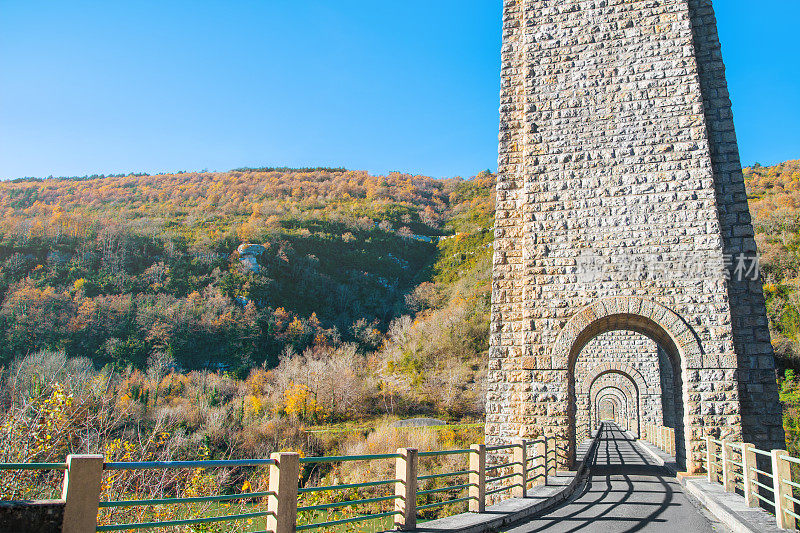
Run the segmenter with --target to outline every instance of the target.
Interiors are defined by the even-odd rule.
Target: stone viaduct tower
[[[679,459],[690,472],[700,469],[705,435],[743,439],[766,448],[785,446],[774,365],[750,219],[713,8],[710,0],[504,0],[501,107],[486,442],[501,443],[516,437],[557,436],[562,464],[570,464],[576,444],[596,422],[598,407],[629,415],[633,433],[646,421],[675,427]]]

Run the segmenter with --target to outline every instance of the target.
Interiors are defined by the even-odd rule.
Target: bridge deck
[[[585,487],[563,505],[546,514],[506,530],[509,533],[560,532],[573,532],[577,531],[611,533],[644,531],[680,533],[727,531],[723,526],[711,522],[686,496],[677,480],[669,475],[663,467],[659,466],[625,433],[613,424],[606,423],[601,431],[600,441],[591,467],[589,479]]]

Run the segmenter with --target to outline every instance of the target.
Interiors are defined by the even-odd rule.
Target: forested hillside
[[[286,347],[301,351],[312,345],[355,341],[365,348],[376,348],[392,319],[408,311],[404,296],[429,276],[436,252],[436,237],[447,232],[444,225],[453,206],[450,198],[460,182],[397,174],[377,177],[341,169],[277,170],[240,170],[224,173],[191,173],[152,176],[140,175],[0,182],[0,281],[2,342],[0,361],[43,349],[64,350],[68,356],[86,356],[98,364],[146,366],[147,357],[169,357],[185,369],[208,368],[243,369],[266,362],[273,367]],[[250,257],[241,257],[236,248],[243,243],[258,243]]]
[[[758,165],[745,169],[746,182],[764,280],[764,291],[773,345],[775,349],[779,368],[781,399],[784,405],[784,424],[789,451],[800,454],[800,381],[796,378],[800,363],[800,161],[795,160],[768,167]]]
[[[63,460],[67,452],[103,452],[109,460],[263,457],[280,448],[312,454],[391,452],[407,441],[423,447],[462,447],[482,438],[481,424],[488,335],[494,176],[487,172],[467,180],[443,180],[399,174],[376,176],[339,169],[241,170],[223,173],[29,180],[0,183],[0,290],[3,302],[0,311],[0,462]],[[108,497],[159,497],[177,490],[173,482],[119,479],[105,489]],[[3,479],[0,498],[51,496],[56,485],[24,473]],[[439,417],[466,427],[412,436],[386,426],[394,419],[418,415]],[[177,485],[200,493],[236,490],[244,479],[189,472]],[[365,472],[323,472],[313,474],[360,481]],[[258,478],[243,478],[256,487]]]
[[[775,166],[765,167],[758,165],[745,169],[746,182],[758,249],[761,257],[762,274],[764,278],[764,289],[773,342],[781,365],[795,369],[800,368],[800,161],[789,161]]]

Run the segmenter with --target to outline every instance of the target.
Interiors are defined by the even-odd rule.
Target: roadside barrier
[[[257,518],[266,519],[266,531],[273,533],[292,533],[389,517],[393,517],[394,528],[404,530],[415,529],[419,512],[465,501],[470,512],[483,513],[488,501],[498,501],[509,497],[524,498],[530,486],[547,484],[548,476],[555,476],[558,451],[554,437],[532,440],[517,439],[510,444],[488,446],[476,443],[471,448],[421,452],[413,448],[402,448],[391,454],[315,457],[304,457],[292,452],[273,453],[268,459],[203,461],[106,462],[102,455],[69,455],[65,463],[0,463],[0,471],[19,470],[64,471],[62,496],[63,512],[62,533],[86,533],[153,529],[213,523],[249,521]],[[268,491],[200,496],[100,501],[103,472],[147,470],[236,468],[243,467],[268,468]],[[254,512],[97,525],[98,512],[105,509],[190,505],[244,500],[262,503]],[[395,478],[357,483],[299,487],[301,465],[394,460]],[[373,487],[385,487],[389,493],[384,496],[363,497],[313,505],[300,505],[304,494],[361,490]],[[298,516],[307,516],[311,513],[385,503],[387,511],[363,513],[353,517],[298,524]],[[466,465],[460,470],[420,473],[420,458],[464,457]],[[420,482],[447,480],[447,485],[420,490]],[[419,498],[439,500],[418,505]]]

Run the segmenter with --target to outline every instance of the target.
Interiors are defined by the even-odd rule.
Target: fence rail
[[[779,449],[768,451],[758,449],[750,443],[719,439],[707,436],[705,440],[705,465],[708,482],[722,485],[725,491],[742,493],[749,507],[765,507],[773,509],[778,528],[796,530],[800,520],[796,512],[795,504],[800,504],[794,489],[800,489],[800,484],[793,479],[792,465],[800,465],[800,459],[788,455],[786,451]]]
[[[795,481],[792,471],[794,467],[800,478],[800,458],[792,457],[784,450],[760,450],[751,444],[706,436],[705,441],[705,465],[708,482],[722,485],[726,492],[738,492],[743,495],[749,507],[766,506],[775,510],[776,523],[780,528],[796,530],[800,522],[796,514],[795,504],[800,505],[800,480]],[[676,452],[675,429],[651,423],[646,423],[643,428],[642,439],[648,441],[667,453],[674,456]]]
[[[102,455],[70,455],[65,463],[0,463],[0,471],[19,470],[64,470],[63,500],[65,507],[64,533],[87,533],[161,528],[266,518],[266,531],[273,533],[289,533],[391,517],[397,529],[414,529],[419,512],[467,501],[469,512],[484,512],[488,500],[495,501],[505,493],[511,497],[525,497],[529,486],[547,484],[547,479],[556,473],[558,449],[554,436],[532,440],[518,439],[509,444],[487,446],[479,443],[465,449],[420,452],[412,448],[398,449],[397,453],[349,456],[301,457],[296,453],[281,452],[272,454],[269,459],[197,461],[105,462]],[[243,467],[268,468],[268,491],[196,496],[100,501],[103,472],[179,469],[241,468]],[[258,504],[248,512],[215,516],[191,516],[191,507],[185,515],[168,520],[97,524],[98,511],[125,508],[234,502],[244,500],[254,500]],[[299,487],[300,464],[341,463],[353,461],[395,461],[394,479],[320,486]],[[356,490],[383,486],[394,493],[385,495],[364,494],[352,499],[343,499],[331,502],[302,505],[299,499],[304,494]],[[375,508],[363,510],[355,517],[298,524],[298,515],[308,517],[310,513],[384,503],[394,506],[389,510],[374,513]],[[466,456],[468,467],[450,472],[420,472],[420,458],[435,458],[445,456]],[[419,483],[434,479],[433,486],[420,490]],[[429,498],[442,496],[446,499],[430,502]],[[418,502],[421,497],[429,501]]]

